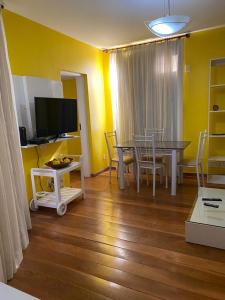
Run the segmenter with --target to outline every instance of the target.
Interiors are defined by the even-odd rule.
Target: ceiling
[[[145,27],[144,22],[164,15],[164,0],[5,0],[4,2],[7,9],[26,17],[79,40],[100,48],[108,48],[141,40],[154,38],[154,35]],[[225,0],[171,0],[171,14],[179,14],[191,16],[191,22],[185,30],[186,32],[194,31],[210,27],[219,26],[225,24]]]

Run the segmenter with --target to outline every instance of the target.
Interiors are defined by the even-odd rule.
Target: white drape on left
[[[27,246],[29,242],[27,229],[31,228],[31,224],[25,185],[22,157],[21,153],[18,128],[15,109],[15,100],[8,56],[2,16],[2,12],[0,12],[0,142],[0,227],[0,280],[5,282],[13,276],[20,264],[23,257],[22,250]]]
[[[110,56],[110,67],[111,85],[114,126],[117,131],[119,141],[122,142],[133,138],[133,134],[144,134],[144,128],[165,128],[165,138],[168,140],[178,140],[182,138],[182,115],[183,111],[182,92],[183,66],[183,43],[182,39],[178,39],[156,43],[146,44],[113,51]]]

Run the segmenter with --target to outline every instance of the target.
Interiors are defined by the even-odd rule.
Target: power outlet
[[[54,188],[54,179],[51,177],[49,177],[47,182],[48,188],[50,188],[53,192]]]

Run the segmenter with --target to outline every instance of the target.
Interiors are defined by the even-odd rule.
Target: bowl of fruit
[[[45,165],[51,168],[56,169],[61,169],[69,166],[73,160],[73,159],[68,157],[64,157],[62,158],[56,158],[46,163]]]

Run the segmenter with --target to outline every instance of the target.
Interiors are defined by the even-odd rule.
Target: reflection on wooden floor
[[[86,199],[69,204],[67,215],[59,218],[54,210],[43,208],[36,213],[32,213],[33,230],[30,236],[30,244],[24,255],[24,260],[19,270],[10,284],[43,300],[106,299],[124,299],[128,300],[163,299],[195,300],[208,299],[225,299],[225,251],[186,243],[184,239],[184,223],[192,206],[197,189],[196,182],[193,178],[185,178],[183,185],[178,187],[176,198],[169,195],[169,191],[157,184],[156,197],[152,198],[151,185],[147,187],[144,181],[141,186],[140,194],[136,194],[136,186],[130,176],[130,186],[124,191],[119,191],[116,176],[109,186],[108,173],[86,180]],[[73,176],[72,182],[77,184],[77,177]]]

